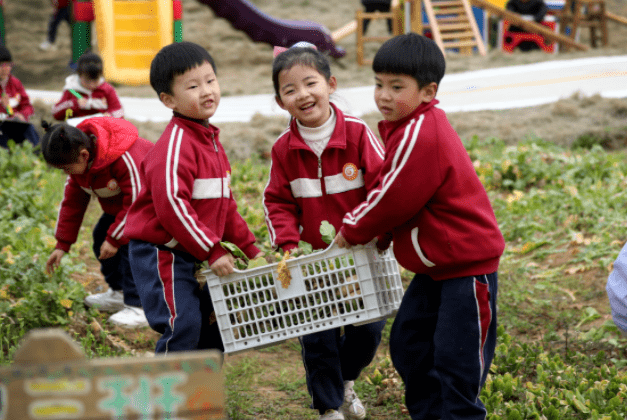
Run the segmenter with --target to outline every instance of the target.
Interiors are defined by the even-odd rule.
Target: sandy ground
[[[510,143],[534,136],[568,146],[582,136],[588,136],[613,147],[623,146],[627,137],[627,99],[584,98],[576,95],[553,104],[537,107],[500,111],[486,111],[449,114],[451,122],[463,139],[477,135],[481,138],[498,137]],[[198,43],[207,48],[215,59],[223,96],[272,92],[271,75],[272,48],[268,45],[251,41],[243,32],[235,30],[226,19],[216,18],[211,9],[195,0],[183,0],[184,11],[183,20],[184,39]],[[67,65],[71,57],[70,31],[64,22],[59,29],[56,51],[42,52],[36,48],[45,37],[47,20],[52,10],[48,0],[21,0],[5,2],[4,7],[7,46],[12,52],[15,64],[14,73],[29,89],[60,90],[69,71]],[[484,68],[523,64],[550,60],[627,54],[627,26],[609,23],[609,46],[584,52],[571,52],[556,54],[546,54],[541,51],[509,54],[492,48],[486,56],[447,56],[447,74]],[[332,31],[353,20],[355,11],[361,7],[359,0],[345,0],[341,2],[329,0],[252,0],[263,12],[277,18],[299,20],[305,19],[322,23]],[[223,143],[232,158],[244,158],[256,153],[265,155],[276,137],[288,123],[285,119],[257,116],[249,123],[220,124]],[[355,35],[343,39],[339,44],[347,50],[346,57],[332,61],[332,70],[341,87],[360,86],[372,83],[373,77],[370,67],[356,65]],[[155,97],[151,87],[117,86],[118,95],[125,96]],[[137,123],[141,135],[151,140],[156,141],[165,124],[151,123]],[[627,17],[627,2],[623,0],[608,0],[607,10]],[[50,118],[50,110],[41,103],[36,103],[37,114],[32,121],[37,124],[41,118]],[[369,35],[385,34],[385,22],[377,21],[371,24]],[[379,115],[371,114],[363,117],[375,130]],[[367,45],[366,56],[372,56],[379,44]],[[583,32],[581,41],[587,43],[587,33]]]

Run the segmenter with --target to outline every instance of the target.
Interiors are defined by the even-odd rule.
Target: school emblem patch
[[[344,165],[343,170],[343,177],[347,180],[351,181],[357,178],[358,174],[358,169],[356,165],[352,163],[348,163]]]
[[[116,190],[118,188],[118,184],[116,180],[115,179],[111,179],[107,184],[107,188],[112,191]]]

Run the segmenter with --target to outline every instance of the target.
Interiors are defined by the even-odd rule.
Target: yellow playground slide
[[[104,63],[104,76],[107,81],[130,85],[142,85],[149,84],[149,72],[151,60],[163,46],[171,44],[173,39],[173,11],[172,0],[93,0],[95,22],[99,51]]]

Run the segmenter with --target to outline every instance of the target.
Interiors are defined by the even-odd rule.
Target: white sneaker
[[[39,47],[41,50],[46,51],[52,51],[56,50],[56,48],[55,44],[50,43],[48,40],[46,40],[40,44]]]
[[[324,414],[319,417],[319,420],[345,420],[345,419],[344,415],[336,410],[330,409],[324,413]]]
[[[114,314],[109,318],[109,322],[113,323],[113,324],[128,328],[136,328],[145,327],[149,325],[146,317],[144,312],[142,308],[131,306],[125,306],[124,309]]]
[[[101,311],[115,313],[124,309],[124,300],[122,291],[115,291],[109,288],[106,292],[87,296],[84,301],[87,306]]]
[[[340,408],[340,412],[343,413],[344,417],[349,420],[361,420],[366,418],[366,412],[365,408],[353,389],[354,381],[345,381],[344,384],[345,387],[344,402]]]

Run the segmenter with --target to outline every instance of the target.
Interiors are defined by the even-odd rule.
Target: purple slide
[[[247,0],[197,0],[201,3],[210,7],[216,15],[231,22],[233,27],[244,32],[253,40],[257,42],[264,42],[274,46],[289,47],[300,41],[305,41],[314,44],[320,51],[327,52],[334,58],[340,58],[347,54],[345,50],[335,44],[328,29],[322,25],[315,22],[284,20],[274,18],[264,13]]]

